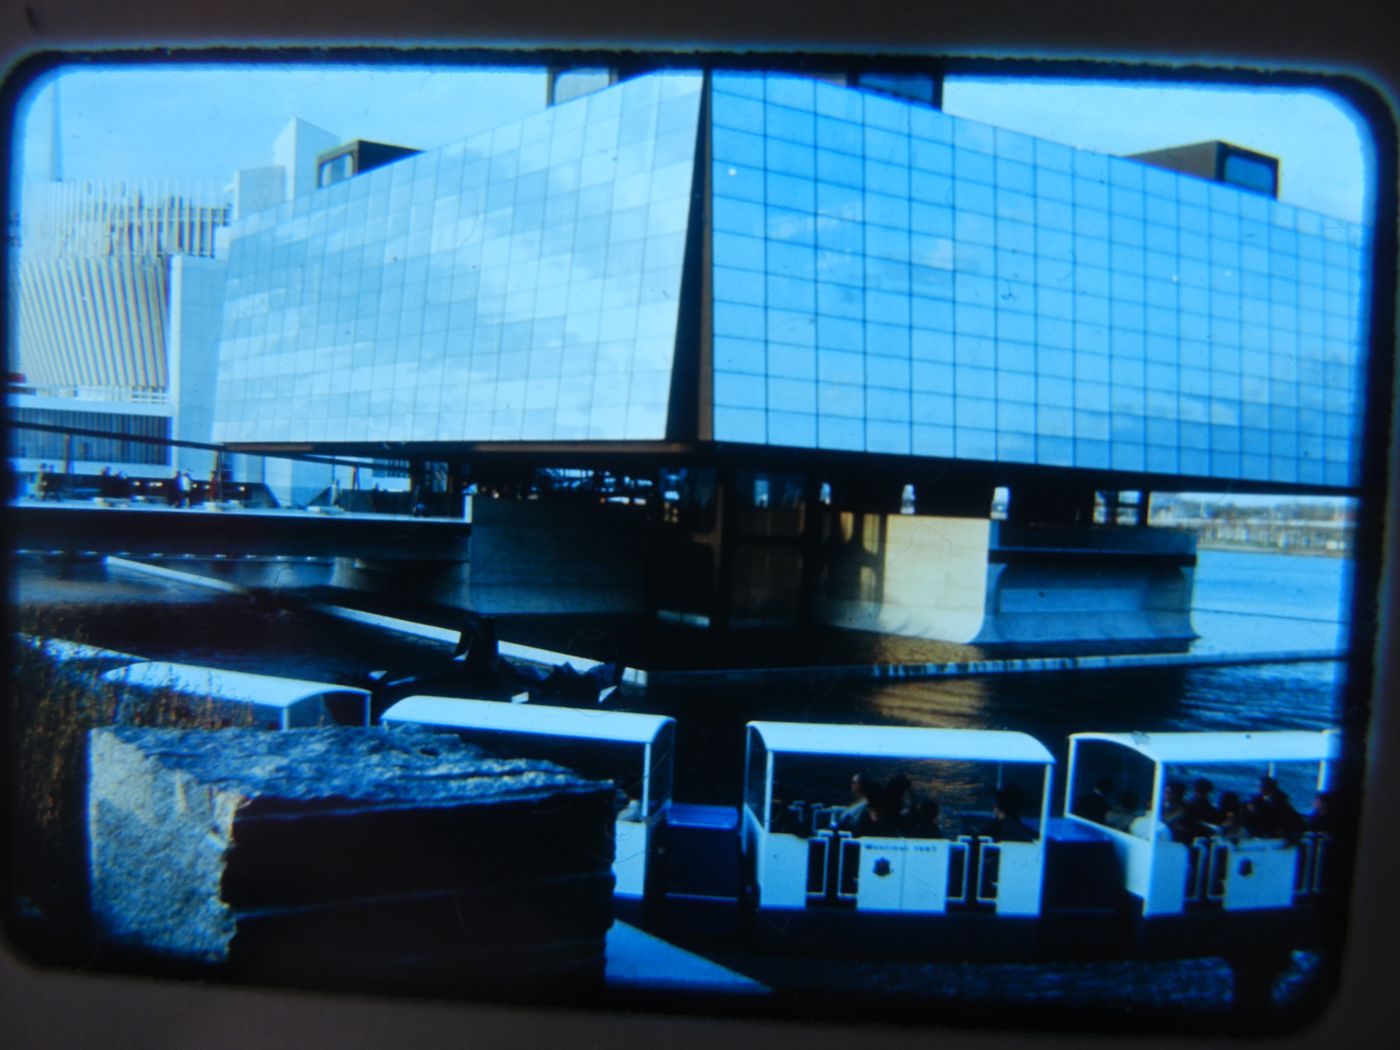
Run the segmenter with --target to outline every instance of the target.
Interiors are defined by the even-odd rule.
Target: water
[[[678,719],[676,798],[681,801],[735,803],[741,793],[743,725],[753,719],[1006,729],[1028,732],[1044,742],[1064,768],[1067,735],[1078,731],[1319,729],[1338,724],[1344,665],[1336,660],[1209,667],[1190,666],[895,681],[852,680],[819,671],[798,680],[625,689],[611,704],[624,709],[669,713]],[[448,665],[451,647],[297,610],[272,601],[156,579],[96,561],[72,562],[26,558],[14,565],[14,596],[53,634],[159,659],[354,684],[372,669],[427,670]],[[1070,1000],[1091,1009],[1113,1003],[1148,1009],[1220,1010],[1229,999],[1229,972],[1220,960],[994,967],[944,963],[839,963],[718,948],[713,957],[759,979],[792,988],[831,987],[897,993],[998,1009],[1009,981],[1025,1002]],[[1204,550],[1198,555],[1194,623],[1202,636],[1192,650],[1214,654],[1334,649],[1345,643],[1349,563],[1342,559]],[[224,563],[216,570],[231,579],[294,588],[325,584],[330,572],[327,563]],[[858,635],[846,643],[876,659],[929,658],[930,651],[961,659],[960,648]],[[1305,986],[1318,958],[1299,954],[1288,980]],[[762,639],[749,645],[761,654]]]
[[[1211,666],[1162,667],[894,681],[852,680],[818,672],[794,681],[628,687],[611,703],[621,709],[670,714],[678,718],[677,800],[733,803],[741,794],[743,725],[752,719],[1017,730],[1037,737],[1063,762],[1070,732],[1317,729],[1336,725],[1343,666],[1337,661]],[[451,646],[162,578],[103,563],[26,557],[15,566],[15,596],[20,603],[41,611],[53,634],[157,659],[349,684],[363,684],[369,670],[424,671],[447,667]],[[1239,653],[1334,649],[1344,643],[1349,563],[1342,559],[1264,553],[1201,550],[1195,592],[1196,653]],[[187,567],[249,584],[295,589],[324,584],[331,570],[327,562],[188,563]],[[961,659],[965,647],[855,634],[846,642],[871,659],[928,658],[933,651]]]
[[[677,798],[694,801],[737,799],[743,724],[752,719],[1012,729],[1033,734],[1062,759],[1068,733],[1086,730],[1117,731],[1324,728],[1336,722],[1341,665],[1332,661],[1215,667],[1176,667],[882,682],[847,680],[818,672],[801,681],[658,687],[645,691],[626,689],[616,704],[625,709],[674,714],[680,723]],[[15,595],[20,603],[43,610],[57,634],[146,657],[358,685],[372,669],[428,670],[445,662],[449,646],[133,571],[99,562],[26,557],[15,567]],[[1348,561],[1344,559],[1206,550],[1199,553],[1194,620],[1201,637],[1192,651],[1222,653],[1335,648],[1344,641]],[[325,583],[331,569],[326,562],[189,562],[188,567],[241,582],[294,589]],[[931,651],[948,650],[950,659],[964,655],[961,648],[853,633],[847,642],[871,659],[928,658]]]
[[[1202,637],[1192,648],[1197,652],[1247,652],[1278,651],[1291,648],[1343,648],[1346,644],[1352,563],[1350,559],[1255,552],[1203,550],[1199,552],[1193,604],[1193,623]]]

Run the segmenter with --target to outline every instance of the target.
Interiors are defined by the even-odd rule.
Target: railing
[[[972,872],[973,840],[971,836],[960,836],[950,847],[946,901],[949,906],[965,905],[968,901],[969,882]]]
[[[976,840],[978,856],[978,875],[975,904],[994,907],[997,901],[999,868],[1001,849],[992,840],[979,836]]]
[[[950,846],[946,903],[949,910],[995,910],[999,889],[1000,846],[990,837],[981,835],[960,835]]]
[[[1190,842],[1183,904],[1191,909],[1212,909],[1222,907],[1225,899],[1225,886],[1232,850],[1231,841],[1204,836]],[[1325,892],[1325,860],[1330,850],[1331,836],[1322,832],[1310,831],[1302,834],[1297,843],[1290,847],[1295,850],[1297,859],[1294,876],[1293,895],[1295,899],[1318,896]]]
[[[808,863],[806,893],[807,906],[855,907],[858,891],[861,844],[849,832],[826,829],[818,832],[808,841]]]
[[[1326,892],[1325,879],[1326,866],[1324,862],[1330,850],[1331,836],[1325,832],[1312,831],[1302,834],[1297,848],[1299,858],[1295,874],[1294,897],[1318,896]]]
[[[857,899],[860,868],[861,844],[845,832],[837,832],[837,845],[836,896],[839,903],[854,906]]]
[[[1186,907],[1220,907],[1224,902],[1224,886],[1230,855],[1229,844],[1209,837],[1201,837],[1193,840],[1188,847],[1188,861],[1183,902]]]

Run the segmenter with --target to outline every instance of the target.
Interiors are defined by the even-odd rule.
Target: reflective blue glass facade
[[[684,248],[691,207],[702,78],[697,72],[640,77],[434,152],[419,154],[250,217],[233,231],[221,346],[216,440],[235,442],[634,440],[664,438],[671,385]]]
[[[454,145],[391,164],[246,219],[233,229],[222,335],[215,440],[234,442],[518,442],[698,440],[815,450],[837,450],[1303,486],[1354,487],[1362,403],[1365,228],[1295,208],[1255,192],[997,129],[898,98],[797,76],[713,72],[706,112],[702,73],[642,75]],[[689,399],[685,421],[668,417]]]
[[[1017,134],[879,95],[791,76],[716,73],[712,99],[714,437],[722,441],[1329,486],[1355,485],[1362,389],[1363,229],[1247,191]]]

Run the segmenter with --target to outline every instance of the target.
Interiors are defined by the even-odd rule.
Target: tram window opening
[[[1172,764],[1166,767],[1168,779],[1185,784],[1187,791],[1187,811],[1194,814],[1199,831],[1232,835],[1260,834],[1264,837],[1280,837],[1272,834],[1278,827],[1259,827],[1249,809],[1261,795],[1263,777],[1273,777],[1282,793],[1282,801],[1300,817],[1314,805],[1317,780],[1317,762],[1301,762]]]
[[[1032,833],[1038,830],[1043,795],[1044,767],[1036,764],[980,762],[927,759],[874,759],[858,755],[779,754],[775,756],[770,831],[796,833],[799,828],[809,832],[832,828],[868,835],[895,834],[907,837],[954,837],[960,834],[981,834],[993,819],[998,798]]]
[[[1078,745],[1069,797],[1070,814],[1122,831],[1128,831],[1134,821],[1148,813],[1152,803],[1155,763],[1139,753],[1106,741],[1084,740]]]

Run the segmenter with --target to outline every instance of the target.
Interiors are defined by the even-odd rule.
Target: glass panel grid
[[[664,437],[702,81],[698,73],[663,73],[635,79],[431,153],[420,154],[256,215],[235,227],[231,244],[216,436],[225,441],[658,439]],[[730,109],[730,151],[745,157],[760,187],[764,166],[761,105],[749,99]],[[737,272],[764,268],[762,230],[737,206],[729,215],[729,235],[758,247],[732,251]],[[726,388],[740,404],[762,400],[740,383]]]
[[[772,73],[760,98],[750,76],[714,75],[715,320],[732,336],[775,350],[779,339],[795,348],[767,357],[770,381],[750,412],[765,414],[775,443],[1086,467],[1323,484],[1354,484],[1360,316],[1363,229],[1193,177],[1032,139],[849,88]],[[811,250],[773,254],[775,219],[800,228],[802,208],[810,208]],[[718,234],[762,223],[768,232],[764,253]],[[763,164],[749,171],[756,144],[720,131],[732,127],[768,140]],[[818,376],[816,391],[773,382],[799,373]],[[1328,412],[1350,422],[1324,441],[1320,421]],[[759,432],[756,417],[732,417],[748,436]],[[716,378],[736,365],[716,348]],[[812,167],[788,143],[812,145]],[[908,409],[895,411],[895,394],[908,389]],[[817,321],[804,329],[797,316],[812,308]],[[744,440],[725,430],[716,414],[717,439]],[[756,299],[767,275],[768,302]],[[801,185],[775,180],[801,173]]]

